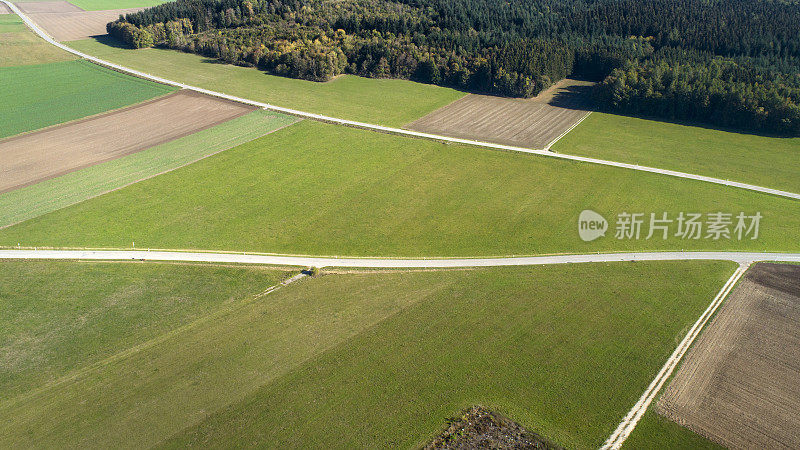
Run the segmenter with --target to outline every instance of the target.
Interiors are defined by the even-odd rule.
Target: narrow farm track
[[[340,125],[354,127],[367,130],[439,141],[477,146],[487,148],[526,153],[635,170],[717,184],[800,200],[800,193],[796,193],[711,177],[670,170],[592,158],[562,154],[549,151],[550,147],[567,133],[563,133],[551,142],[543,149],[533,149],[444,136],[348,120],[281,107],[238,97],[177,82],[142,72],[103,60],[76,50],[55,40],[41,29],[15,5],[8,0],[0,0],[24,21],[28,27],[47,42],[77,56],[99,65],[148,80],[246,104],[273,111],[313,120]]]
[[[406,269],[419,268],[454,268],[512,266],[639,261],[716,260],[732,261],[741,264],[747,264],[757,261],[800,262],[800,253],[711,252],[652,252],[630,253],[599,253],[543,256],[486,258],[436,259],[360,258],[315,257],[230,253],[132,250],[12,250],[0,250],[0,259],[55,259],[78,260],[131,260],[258,264],[309,267],[392,268]]]
[[[599,450],[619,450],[630,435],[661,389],[706,324],[751,264],[747,262],[740,262],[740,266],[731,276],[708,307],[690,329],[659,372],[634,406]]]

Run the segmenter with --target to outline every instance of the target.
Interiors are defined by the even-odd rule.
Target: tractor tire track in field
[[[300,272],[248,298],[232,303],[223,305],[209,313],[199,317],[192,321],[146,341],[109,356],[101,360],[67,374],[38,388],[9,399],[0,399],[0,405],[4,408],[32,398],[40,393],[59,385],[72,381],[99,368],[103,367],[166,341],[172,337],[184,333],[210,321],[217,319],[225,314],[254,302],[290,284],[309,276],[307,272]]]
[[[159,77],[106,61],[76,50],[55,40],[46,33],[16,6],[8,0],[0,0],[24,21],[28,27],[47,42],[64,50],[96,64],[151,81],[203,93],[209,95],[303,118],[329,123],[385,133],[488,148],[526,153],[635,170],[717,184],[800,200],[800,194],[786,191],[716,178],[676,171],[592,158],[555,153],[548,150],[555,142],[566,134],[565,132],[547,145],[544,149],[534,149],[431,134],[343,119],[276,106],[197,87]]]

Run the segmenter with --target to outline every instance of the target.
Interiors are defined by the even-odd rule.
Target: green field
[[[399,126],[412,121],[461,97],[464,93],[446,88],[403,80],[389,79],[374,79],[345,75],[328,82],[322,83],[269,75],[259,70],[223,64],[202,56],[172,50],[154,49],[133,50],[122,48],[112,38],[104,38],[69,42],[70,46],[91,55],[155,75],[208,89],[280,106],[342,118],[394,126]]]
[[[493,408],[568,448],[597,448],[635,402],[679,340],[733,270],[734,264],[723,262],[652,262],[550,266],[452,271],[331,274],[295,283],[261,299],[228,300],[224,308],[177,330],[65,375],[20,397],[0,401],[0,447],[40,447],[54,441],[69,447],[247,446],[264,441],[278,447],[408,447],[421,445],[444,427],[446,418],[475,403]],[[158,315],[150,300],[72,299],[71,286],[85,281],[96,289],[115,290],[79,272],[89,270],[128,277],[147,274],[149,263],[60,263],[13,263],[12,270],[4,270],[3,290],[20,292],[13,303],[28,305],[1,316],[3,322],[20,322],[9,333],[35,354],[51,354],[51,343],[25,325],[41,314],[53,328],[75,323],[83,313],[69,303],[92,304],[102,318],[105,307],[133,302],[145,317]],[[166,298],[182,298],[202,275],[193,273],[181,280],[170,264],[156,267]],[[105,327],[107,341],[119,342],[125,334],[125,327]],[[274,275],[250,288],[246,296],[273,281]],[[120,289],[131,298],[138,289]],[[64,284],[56,273],[64,273],[70,282]]]
[[[760,136],[602,113],[594,113],[555,145],[552,150],[562,153],[585,156],[675,170],[726,179],[800,193],[800,138],[785,138]]]
[[[294,117],[258,110],[247,115],[149,149],[86,168],[19,189],[0,194],[0,227],[16,223],[45,214],[185,165],[212,154],[250,141],[296,121]]]
[[[0,104],[4,105],[0,118],[0,138],[6,137],[81,118],[143,101],[172,92],[175,88],[157,84],[123,74],[80,60],[45,64],[0,68]]]
[[[49,44],[37,36],[26,27],[21,19],[16,14],[0,14],[0,68],[5,67],[73,60],[75,56]]]
[[[180,326],[212,313],[229,303],[260,292],[278,282],[286,272],[255,267],[250,268],[156,264],[73,262],[17,262],[0,260],[0,369],[0,403],[31,391],[51,385],[66,376],[74,374],[114,355],[169,332]]]
[[[70,0],[71,3],[87,11],[100,10],[120,9],[146,7],[150,7],[162,4],[171,0]]]
[[[22,223],[0,230],[0,245],[129,248],[134,241],[139,248],[199,249],[342,256],[481,256],[629,250],[743,250],[800,251],[800,202],[728,187],[629,170],[516,153],[496,151],[382,134],[305,120],[280,131],[174,171]],[[674,237],[645,240],[647,223],[639,240],[613,238],[616,215],[623,212],[659,213],[666,210],[674,220],[679,212],[760,212],[763,216],[758,240],[684,240]],[[607,216],[611,229],[606,237],[588,243],[578,239],[577,215],[588,208]]]
[[[652,449],[656,443],[665,443],[660,448],[687,449],[698,449],[721,450],[725,448],[657,414],[651,405],[650,409],[644,414],[637,426],[623,445],[623,449]]]

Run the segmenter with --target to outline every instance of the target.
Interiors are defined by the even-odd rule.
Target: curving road
[[[103,60],[73,49],[53,39],[41,29],[15,5],[8,0],[0,0],[24,21],[28,27],[47,42],[68,52],[97,64],[152,81],[246,104],[273,111],[308,119],[374,131],[454,143],[464,144],[488,148],[526,153],[641,171],[717,184],[800,200],[800,194],[791,192],[711,177],[664,169],[592,158],[561,154],[549,151],[550,147],[559,139],[564,136],[566,132],[547,145],[545,149],[533,149],[444,136],[348,120],[276,106],[201,88],[170,80],[142,72]]]
[[[163,251],[127,250],[0,250],[0,259],[62,259],[85,260],[134,260],[261,264],[308,267],[391,268],[455,268],[540,265],[603,262],[699,260],[725,260],[746,264],[757,261],[800,262],[800,253],[715,252],[652,252],[630,253],[603,253],[518,257],[441,259],[362,258],[311,257],[236,253]]]

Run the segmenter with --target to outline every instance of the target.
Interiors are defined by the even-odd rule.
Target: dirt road
[[[659,413],[729,448],[800,448],[800,265],[759,263],[751,268],[692,350],[656,406]]]

